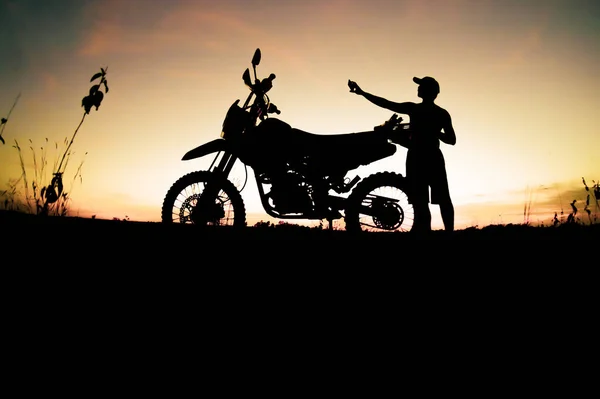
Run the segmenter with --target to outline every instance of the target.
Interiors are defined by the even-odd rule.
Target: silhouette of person
[[[452,232],[454,228],[454,208],[450,195],[444,158],[440,148],[440,141],[449,145],[455,145],[456,137],[450,114],[446,110],[434,103],[440,91],[439,83],[433,78],[428,76],[421,78],[414,77],[413,81],[418,84],[418,95],[423,101],[419,103],[409,102],[393,102],[366,92],[360,88],[356,82],[352,81],[348,82],[351,92],[361,95],[375,105],[402,114],[409,115],[410,135],[406,161],[406,176],[409,187],[409,202],[413,205],[415,217],[412,232],[431,232],[431,213],[429,207],[429,202],[439,205],[445,231]],[[429,193],[431,187],[431,199]]]

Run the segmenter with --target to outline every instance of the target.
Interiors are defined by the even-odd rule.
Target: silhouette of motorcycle
[[[361,179],[358,175],[351,179],[347,176],[352,170],[393,155],[397,149],[396,145],[406,146],[410,128],[395,114],[383,124],[375,127],[372,131],[340,134],[319,134],[302,131],[268,114],[281,114],[276,105],[271,102],[267,94],[272,87],[275,73],[261,80],[257,78],[256,69],[261,60],[261,51],[257,47],[251,62],[254,74],[254,83],[247,67],[242,76],[243,82],[251,91],[242,106],[239,99],[231,105],[225,116],[220,137],[195,148],[185,154],[181,160],[189,160],[213,154],[214,158],[208,170],[194,171],[179,178],[170,188],[164,198],[161,215],[163,223],[188,223],[200,225],[226,225],[238,227],[246,226],[246,209],[241,193],[248,179],[248,165],[253,169],[262,206],[268,215],[280,219],[328,220],[330,229],[334,220],[344,218],[346,231],[408,231],[412,229],[414,210],[408,199],[406,178],[399,173],[378,172]],[[244,166],[246,180],[240,190],[227,178],[238,159]],[[351,92],[353,82],[347,81]]]

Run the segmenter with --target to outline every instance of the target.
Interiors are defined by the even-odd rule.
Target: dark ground
[[[370,256],[390,255],[396,258],[404,254],[416,253],[428,247],[427,258],[439,251],[431,252],[430,248],[476,251],[491,249],[498,251],[524,253],[554,251],[558,254],[565,251],[576,251],[590,245],[597,245],[600,238],[600,224],[586,225],[565,225],[554,227],[534,227],[522,225],[497,225],[459,230],[450,235],[441,230],[432,232],[429,236],[420,237],[407,233],[368,233],[352,234],[343,230],[323,230],[290,224],[261,227],[249,227],[239,230],[229,227],[211,228],[200,228],[190,225],[164,225],[160,223],[93,219],[74,217],[45,217],[0,210],[0,224],[4,243],[31,248],[62,248],[69,251],[82,250],[107,254],[118,250],[133,251],[140,255],[165,252],[181,256],[202,251],[205,256],[212,256],[211,250],[233,247],[222,260],[245,254],[256,254],[259,260],[276,254],[292,256],[281,250],[296,250],[295,258],[305,256],[307,251],[297,252],[299,248],[315,250],[322,247],[327,251],[343,248],[344,255],[350,251],[359,254],[370,249],[379,249]]]
[[[500,328],[513,328],[505,334],[522,335],[523,326],[538,323],[542,315],[548,328],[545,332],[568,328],[579,335],[581,323],[594,319],[598,279],[600,224],[589,226],[576,225],[544,228],[513,225],[460,230],[449,236],[438,230],[428,237],[414,237],[406,233],[353,235],[343,231],[326,231],[288,225],[264,228],[226,229],[199,229],[194,226],[63,217],[44,217],[0,211],[1,248],[0,269],[6,308],[19,314],[11,329],[23,319],[40,331],[66,319],[79,330],[82,319],[101,325],[96,320],[109,320],[114,333],[143,319],[148,330],[192,333],[198,338],[207,331],[247,337],[249,325],[257,329],[257,323],[271,323],[266,337],[308,326],[316,332],[342,321],[349,331],[371,329],[374,334],[400,335],[407,330],[419,335],[422,328],[446,338],[466,327],[464,339]]]

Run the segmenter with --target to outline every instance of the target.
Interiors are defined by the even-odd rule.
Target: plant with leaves
[[[98,110],[105,95],[109,90],[106,78],[107,68],[100,68],[100,72],[95,73],[90,80],[91,83],[99,79],[97,84],[92,85],[87,96],[83,97],[81,104],[84,109],[84,113],[80,122],[72,136],[70,141],[66,147],[59,163],[54,171],[50,184],[41,189],[41,195],[44,199],[43,205],[40,212],[43,215],[48,215],[51,205],[56,203],[63,194],[63,176],[68,162],[64,162],[69,159],[70,149],[80,128],[93,107]],[[100,89],[104,87],[104,92]]]

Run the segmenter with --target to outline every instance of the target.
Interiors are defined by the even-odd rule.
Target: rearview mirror
[[[259,64],[261,60],[261,52],[259,48],[257,48],[252,59],[252,65],[255,66],[259,65]]]
[[[251,79],[250,77],[250,73],[248,68],[246,68],[246,69],[244,72],[242,77],[244,82],[246,85],[251,87],[252,85]]]

